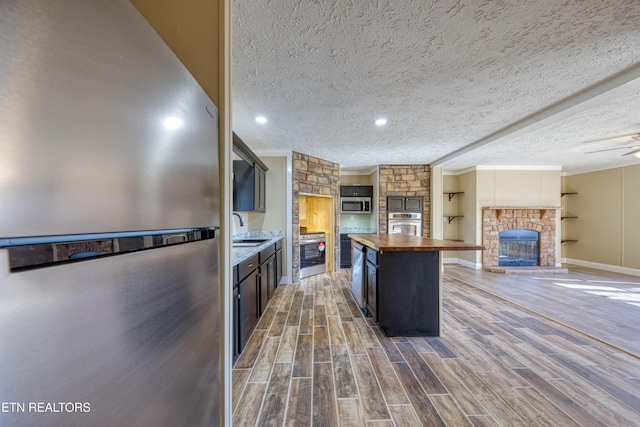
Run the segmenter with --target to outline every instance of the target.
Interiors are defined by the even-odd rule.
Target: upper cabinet
[[[373,197],[373,186],[361,185],[340,185],[340,197]]]
[[[268,168],[234,132],[233,137],[233,152],[242,160],[233,160],[233,211],[255,211],[264,212],[266,209],[266,172]]]
[[[422,212],[422,197],[412,197],[392,196],[387,197],[387,208],[388,212]]]

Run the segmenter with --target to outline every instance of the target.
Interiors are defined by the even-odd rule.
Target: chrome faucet
[[[233,212],[232,215],[234,215],[238,217],[239,219],[239,226],[241,226],[241,228],[244,224],[243,219],[241,215],[235,212]]]

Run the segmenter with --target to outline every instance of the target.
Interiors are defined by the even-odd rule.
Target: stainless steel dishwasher
[[[352,286],[351,284],[352,293],[358,305],[361,309],[365,309],[364,275],[364,266],[363,245],[352,240],[351,248],[352,256]]]

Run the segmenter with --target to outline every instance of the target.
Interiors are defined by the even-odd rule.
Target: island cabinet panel
[[[377,284],[377,322],[387,336],[440,336],[440,330],[439,252],[390,252],[378,252]]]
[[[340,268],[349,268],[352,266],[351,255],[351,240],[346,233],[340,234]]]
[[[366,287],[366,306],[368,314],[378,322],[377,310],[378,304],[377,270],[378,272],[377,259],[378,252],[371,248],[367,248],[366,251]]]
[[[396,234],[347,234],[350,238],[366,247],[368,267],[378,266],[376,275],[369,269],[370,276],[366,276],[370,283],[374,283],[375,291],[368,296],[370,300],[372,296],[375,301],[367,301],[370,307],[368,311],[373,314],[381,329],[389,336],[439,336],[441,308],[440,295],[440,252],[447,250],[483,250],[483,246],[459,242],[454,242],[415,236]]]

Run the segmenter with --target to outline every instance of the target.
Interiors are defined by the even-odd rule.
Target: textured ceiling
[[[254,150],[266,154],[293,150],[337,162],[347,169],[367,168],[379,164],[430,164],[443,166],[445,171],[461,171],[476,165],[560,166],[566,172],[607,168],[640,162],[635,156],[621,157],[625,149],[587,155],[583,152],[638,143],[622,136],[640,132],[640,29],[640,0],[529,0],[525,1],[487,0],[434,1],[416,0],[335,0],[331,1],[285,0],[233,0],[233,24],[232,119],[235,132]],[[373,123],[378,116],[388,118],[388,125],[376,128]],[[265,115],[270,121],[262,126],[254,121],[256,115]]]

